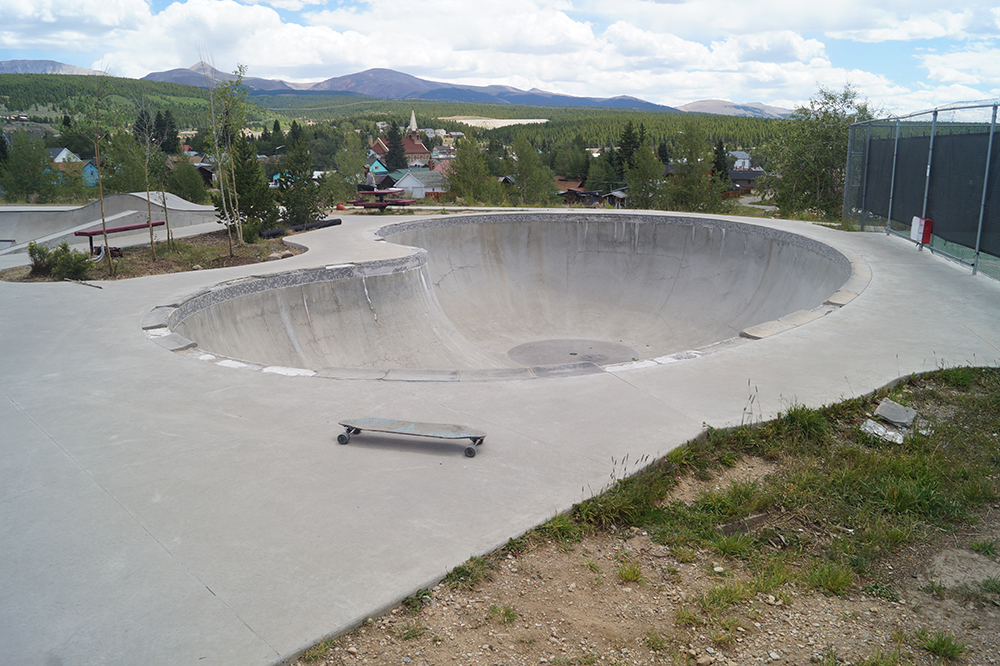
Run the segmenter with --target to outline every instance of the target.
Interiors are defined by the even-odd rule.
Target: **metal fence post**
[[[936,128],[938,117],[938,111],[936,108],[933,112],[930,141],[928,151],[925,185],[925,189],[922,207],[921,217],[926,219],[929,190],[934,143],[936,132]],[[918,249],[922,250],[925,245],[921,242]]]
[[[870,161],[870,150],[872,131],[872,121],[867,122],[867,132],[864,153],[864,163],[861,178],[862,178],[861,185],[862,192],[861,207],[862,209],[861,214],[860,227],[863,232],[865,229],[865,223],[868,216],[867,194],[868,169]]]
[[[889,202],[887,218],[887,235],[890,235],[892,231],[891,227],[892,219],[894,197],[895,177],[897,161],[899,140],[900,136],[900,122],[897,118],[895,125],[895,132],[893,156],[890,185]]]
[[[976,276],[980,255],[981,241],[989,182],[991,159],[997,116],[998,104],[992,105],[992,115],[988,145],[986,160],[983,189],[976,241],[975,251],[973,263],[972,274]]]

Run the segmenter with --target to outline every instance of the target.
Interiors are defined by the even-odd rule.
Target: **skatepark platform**
[[[327,635],[340,633],[435,581],[470,556],[485,553],[600,489],[621,457],[661,456],[703,431],[740,423],[751,392],[764,419],[796,403],[817,406],[871,391],[907,374],[963,364],[992,365],[1000,358],[1000,284],[885,235],[841,232],[805,223],[691,215],[607,213],[598,221],[571,211],[541,211],[520,218],[347,216],[343,225],[293,237],[309,251],[282,262],[101,283],[102,290],[71,283],[0,283],[0,417],[4,454],[0,460],[0,638],[6,662],[26,664],[269,664],[287,661]],[[339,420],[360,414],[465,425],[489,434],[476,458],[461,457],[450,442],[403,443],[373,434],[338,446]],[[321,290],[342,305],[323,311]],[[407,325],[422,345],[405,347]],[[337,311],[355,323],[338,329]],[[621,361],[619,345],[637,354]],[[339,357],[338,340],[352,352]]]

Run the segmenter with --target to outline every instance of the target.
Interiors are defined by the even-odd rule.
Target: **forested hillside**
[[[618,109],[524,106],[493,104],[446,102],[409,99],[403,100],[371,99],[348,93],[332,94],[252,95],[251,100],[256,104],[301,121],[347,120],[357,125],[378,121],[407,123],[411,110],[415,112],[420,126],[459,130],[510,145],[516,136],[525,136],[538,147],[569,142],[579,135],[588,147],[614,146],[628,123],[645,128],[648,138],[655,144],[665,141],[669,143],[687,127],[696,126],[714,142],[721,139],[729,149],[759,147],[775,136],[778,121],[764,118]],[[456,122],[438,120],[457,116],[474,116],[503,119],[546,118],[549,122],[542,124],[512,126],[491,130],[477,130]]]
[[[180,129],[194,129],[208,124],[210,112],[209,90],[178,84],[102,76],[53,75],[45,74],[0,74],[0,111],[5,115],[22,113],[58,121],[65,114],[72,115],[82,101],[94,96],[100,89],[102,97],[125,107],[143,107],[152,113],[171,111]],[[248,121],[259,122],[285,116],[264,110],[251,104],[248,109]]]
[[[411,110],[416,112],[420,126],[464,131],[468,134],[510,145],[516,137],[523,136],[540,148],[569,142],[579,137],[590,147],[613,146],[628,123],[644,128],[651,143],[671,142],[687,127],[695,126],[713,141],[722,140],[729,149],[750,148],[764,144],[775,135],[777,121],[761,118],[692,114],[642,110],[527,106],[411,100],[374,99],[350,93],[299,94],[254,94],[248,100],[246,121],[250,127],[260,129],[278,120],[287,128],[293,119],[303,123],[351,121],[356,126],[372,125],[377,121],[407,123]],[[22,113],[59,122],[64,114],[72,115],[81,102],[101,89],[104,97],[137,113],[142,106],[151,113],[171,111],[179,129],[197,129],[210,124],[209,90],[180,84],[110,77],[31,74],[0,74],[0,111],[5,114]],[[545,118],[550,122],[542,124],[511,126],[492,130],[478,130],[451,120],[440,120],[458,116],[477,116],[502,119]]]

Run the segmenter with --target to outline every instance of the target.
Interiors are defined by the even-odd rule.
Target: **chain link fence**
[[[850,131],[845,187],[843,218],[846,226],[867,231],[881,231],[909,238],[913,217],[932,220],[932,232],[926,247],[971,267],[973,273],[982,272],[1000,280],[1000,146],[995,145],[997,112],[1000,99],[983,102],[969,102],[899,117],[852,124]]]

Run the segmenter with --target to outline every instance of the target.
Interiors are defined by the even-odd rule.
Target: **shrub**
[[[51,275],[60,280],[66,278],[76,280],[86,279],[90,266],[89,258],[86,253],[71,249],[65,241],[50,253],[54,263],[51,269]]]
[[[31,263],[31,276],[49,276],[54,265],[54,259],[51,251],[48,247],[30,242],[28,245],[28,252]]]

